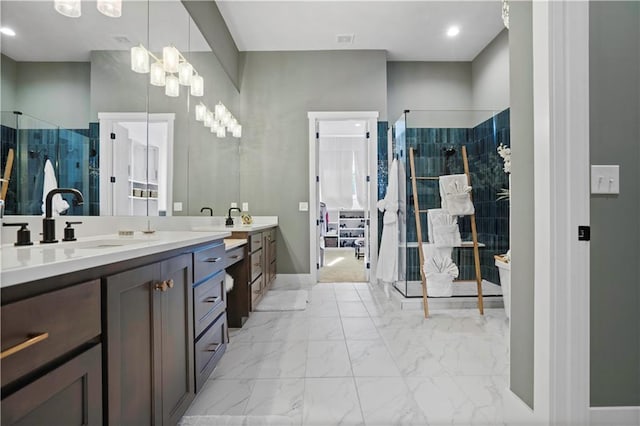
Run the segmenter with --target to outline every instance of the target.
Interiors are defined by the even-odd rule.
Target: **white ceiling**
[[[279,1],[215,0],[239,49],[243,51],[277,51],[367,49],[386,50],[390,61],[471,61],[503,29],[500,0],[480,1],[374,1]],[[348,45],[336,43],[337,34],[355,34],[353,43]],[[460,26],[460,34],[454,38],[446,37],[446,29],[452,25]]]
[[[122,16],[118,18],[110,18],[98,13],[95,0],[82,1],[82,15],[78,18],[68,18],[54,11],[53,0],[34,0],[8,1],[2,0],[0,4],[1,10],[1,25],[10,27],[18,33],[14,38],[2,34],[1,52],[17,61],[88,61],[91,50],[126,50],[135,45],[141,43],[156,53],[161,51],[162,46],[173,44],[182,52],[193,51],[210,51],[210,47],[191,20],[187,11],[179,0],[155,0],[149,3],[137,0],[124,0]],[[129,41],[118,41],[113,37],[124,37]]]

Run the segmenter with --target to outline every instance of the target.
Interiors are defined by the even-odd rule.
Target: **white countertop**
[[[0,288],[3,288],[44,278],[100,266],[197,244],[231,236],[229,229],[215,232],[165,231],[159,231],[152,234],[144,234],[138,231],[132,236],[121,237],[116,234],[84,237],[74,242],[62,242],[51,244],[41,244],[35,241],[33,246],[16,247],[11,244],[1,245]]]

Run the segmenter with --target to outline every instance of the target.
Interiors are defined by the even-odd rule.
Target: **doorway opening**
[[[373,253],[377,253],[377,212],[375,208],[376,199],[377,129],[377,113],[316,113],[324,116],[314,116],[310,113],[311,145],[310,149],[311,187],[310,225],[312,230],[311,239],[313,282],[369,282],[374,265]]]

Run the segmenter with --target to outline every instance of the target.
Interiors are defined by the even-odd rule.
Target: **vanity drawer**
[[[258,233],[256,234],[252,234],[250,238],[251,240],[251,253],[252,253],[261,248],[262,248],[262,233]]]
[[[250,288],[251,293],[252,309],[253,310],[258,302],[262,295],[262,284],[263,278],[262,276],[257,279],[251,283]]]
[[[262,250],[259,250],[251,255],[251,281],[254,281],[262,272]]]
[[[226,264],[225,268],[230,266],[237,262],[241,261],[244,257],[244,252],[245,248],[246,247],[242,246],[233,249],[226,253]]]
[[[214,319],[225,310],[225,287],[224,283],[225,275],[222,271],[197,286],[193,288],[194,294],[194,315],[195,335],[196,337],[209,326]]]
[[[196,392],[198,392],[204,384],[213,370],[215,366],[222,356],[226,349],[226,315],[222,314],[206,332],[201,337],[195,344],[195,361],[196,383]]]
[[[1,310],[1,347],[2,351],[1,372],[1,382],[3,386],[61,356],[97,336],[101,334],[100,303],[100,280],[94,280],[23,300],[3,306]]]
[[[225,267],[225,258],[226,260],[224,243],[222,242],[213,246],[210,246],[193,253],[193,264],[194,284],[205,278],[216,273]]]

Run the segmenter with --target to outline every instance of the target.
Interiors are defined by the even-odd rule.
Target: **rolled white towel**
[[[459,174],[455,175],[450,175],[440,176],[439,185],[442,208],[448,211],[450,215],[459,216],[464,216],[474,214],[475,210],[470,196],[472,187],[468,185],[468,180],[466,174]]]
[[[455,247],[461,245],[461,238],[458,225],[457,217],[450,215],[445,209],[429,209],[427,214],[428,218],[429,241],[439,247]]]
[[[459,274],[459,270],[457,266],[450,257],[433,257],[426,259],[424,267],[425,274],[426,274],[428,278],[430,274],[446,274],[452,278],[456,278]]]
[[[226,292],[228,292],[232,290],[234,285],[234,280],[232,276],[227,273],[225,275],[225,286]]]

